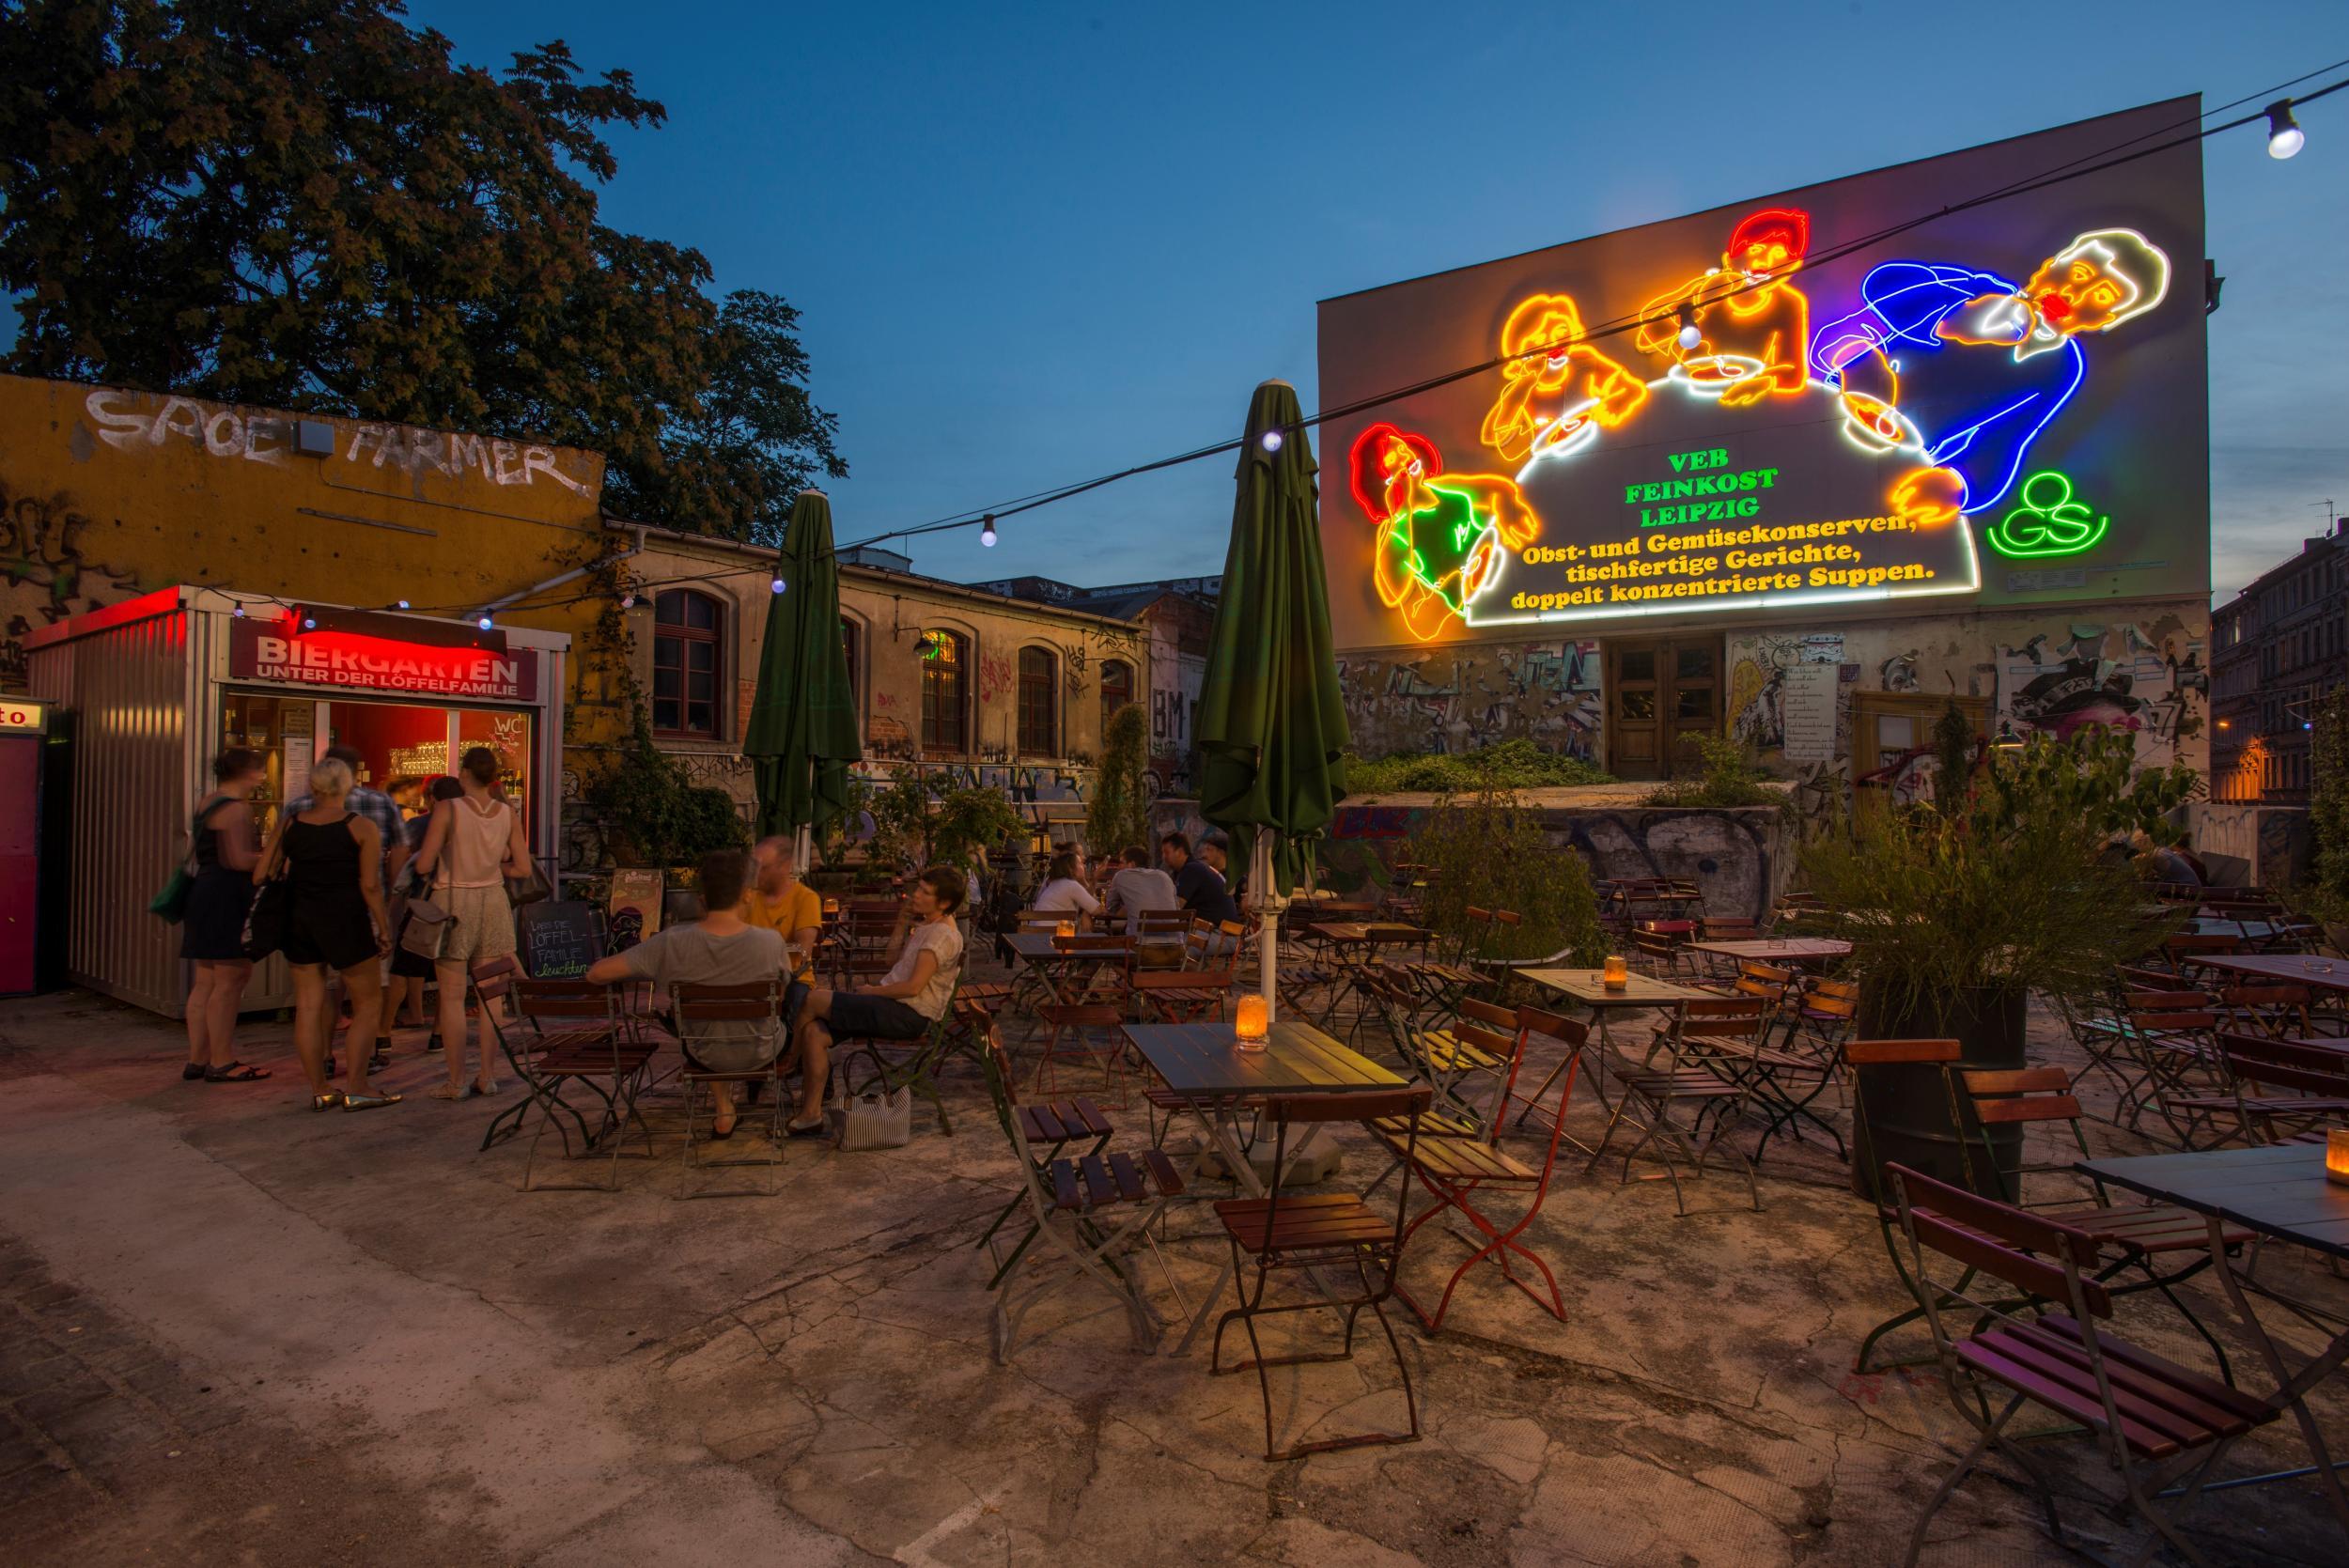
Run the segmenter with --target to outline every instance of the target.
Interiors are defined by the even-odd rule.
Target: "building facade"
[[[2305,808],[2310,789],[2310,728],[2318,700],[2349,683],[2349,541],[2338,525],[2325,536],[2307,540],[2298,553],[2266,572],[2212,614],[2212,718],[2210,792],[2213,802]]]
[[[1002,787],[1045,828],[1067,838],[1081,820],[1109,714],[1152,691],[1155,637],[1140,620],[922,577],[903,554],[866,549],[840,556],[841,631],[864,747],[862,775],[883,782],[911,770],[943,787],[965,784]],[[774,551],[613,519],[607,523],[636,597],[625,614],[630,676],[646,701],[655,743],[699,782],[725,788],[748,811],[755,793],[739,747],[753,705],[771,595]]]
[[[1857,788],[1906,797],[1928,787],[1931,727],[1952,702],[1984,737],[2106,726],[2135,732],[2142,762],[2207,767],[2209,580],[2208,434],[2200,162],[2190,146],[1980,203],[2021,169],[2070,167],[2196,111],[2175,101],[1324,301],[1319,309],[1320,425],[1321,532],[1333,628],[1354,742],[1362,753],[1455,752],[1523,738],[1631,780],[1686,777],[1705,766],[1703,743],[1726,737],[1775,772],[1803,781],[1797,802],[1824,815]],[[1898,232],[1898,243],[1828,247],[1827,238]]]

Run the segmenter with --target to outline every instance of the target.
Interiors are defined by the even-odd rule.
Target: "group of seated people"
[[[1032,906],[1041,911],[1066,911],[1101,918],[1112,924],[1122,920],[1126,935],[1137,935],[1144,913],[1182,909],[1214,923],[1239,922],[1240,910],[1226,879],[1228,844],[1219,835],[1205,836],[1194,852],[1189,836],[1179,831],[1165,834],[1159,843],[1162,870],[1151,865],[1148,851],[1138,846],[1126,848],[1118,858],[1118,866],[1098,897],[1087,884],[1086,860],[1081,850],[1067,850],[1054,856]]]
[[[777,1062],[801,1072],[801,1103],[786,1128],[790,1137],[811,1138],[825,1132],[823,1102],[834,1036],[919,1040],[948,1009],[962,959],[963,942],[955,916],[967,895],[962,873],[938,866],[923,872],[901,908],[886,951],[893,966],[878,984],[845,989],[817,985],[812,962],[822,924],[821,900],[799,879],[793,843],[770,836],[750,854],[729,851],[706,856],[697,871],[706,913],[700,921],[674,925],[591,966],[584,978],[599,985],[645,980],[664,993],[676,986],[784,984],[777,1017],[711,1022],[679,1034],[685,1057],[694,1070],[714,1073],[758,1073]],[[713,1137],[731,1138],[738,1119],[729,1083],[713,1082]]]

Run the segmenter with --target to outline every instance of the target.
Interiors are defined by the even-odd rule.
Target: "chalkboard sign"
[[[599,912],[587,903],[576,901],[547,901],[523,906],[515,911],[521,959],[529,976],[539,979],[578,978],[604,953]]]

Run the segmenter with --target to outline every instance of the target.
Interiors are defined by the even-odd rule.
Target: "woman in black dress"
[[[241,1063],[233,1057],[233,1039],[240,1005],[254,967],[244,955],[241,934],[255,889],[251,874],[260,851],[249,797],[266,777],[262,756],[248,748],[230,748],[214,760],[215,788],[197,804],[193,818],[193,858],[196,873],[183,916],[182,957],[194,966],[185,1011],[190,1057],[182,1078],[215,1082],[250,1081],[270,1078],[270,1072]]]
[[[340,972],[356,1019],[376,1018],[381,998],[380,960],[389,950],[389,930],[380,872],[382,857],[381,831],[368,819],[345,809],[353,780],[349,765],[330,757],[316,763],[309,777],[314,806],[286,818],[253,877],[257,885],[285,869],[291,893],[284,952],[292,968],[296,995],[295,1045],[313,1094],[313,1109],[358,1110],[397,1103],[401,1095],[378,1094],[368,1080],[370,1052],[355,1046],[344,1053],[348,1069],[344,1089],[334,1091],[325,1073],[334,1019],[328,998],[326,970],[330,965]]]

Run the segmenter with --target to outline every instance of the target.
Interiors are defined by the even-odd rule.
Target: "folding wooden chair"
[[[618,1161],[631,1122],[642,1134],[646,1157],[654,1155],[653,1138],[636,1105],[658,1048],[636,1037],[618,1016],[612,988],[582,980],[512,980],[511,996],[520,1017],[518,1026],[532,1032],[526,1085],[541,1117],[526,1162],[522,1190],[574,1189],[619,1190]],[[567,1157],[572,1157],[568,1133],[555,1116],[558,1109],[579,1119],[579,1111],[563,1097],[568,1087],[583,1088],[601,1103],[601,1123],[578,1152],[582,1158],[608,1141],[611,1152],[607,1183],[535,1183],[535,1151],[550,1125],[562,1138]],[[485,1008],[481,1017],[494,1028],[491,1011]],[[509,1050],[508,1061],[521,1061]]]
[[[1217,970],[1138,970],[1128,977],[1128,986],[1137,1003],[1163,1022],[1173,1024],[1194,1022],[1207,1017],[1221,1018],[1234,985],[1234,973],[1229,967]]]
[[[685,1059],[677,1076],[683,1089],[687,1141],[677,1196],[681,1198],[777,1194],[780,1190],[785,1117],[778,1055],[764,1067],[740,1071],[708,1070],[693,1064],[694,1045],[716,1034],[733,1034],[747,1025],[780,1047],[782,986],[779,981],[736,985],[680,984],[671,986],[672,1018]],[[707,1141],[697,1135],[698,1109],[705,1093],[722,1082],[744,1087],[771,1086],[767,1117],[767,1155],[710,1158]],[[764,1187],[696,1188],[694,1175],[708,1169],[764,1168],[769,1179]],[[738,1125],[749,1115],[747,1105],[738,1111]]]
[[[1822,977],[1806,985],[1795,1005],[1795,1018],[1787,1044],[1794,1045],[1794,1033],[1807,1033],[1826,1050],[1832,1051],[1853,1032],[1860,1001],[1860,986],[1859,982]]]
[[[1497,1118],[1484,1138],[1426,1137],[1412,1141],[1411,1128],[1397,1130],[1390,1124],[1374,1125],[1375,1136],[1402,1161],[1435,1201],[1406,1227],[1404,1243],[1430,1219],[1449,1210],[1459,1213],[1486,1239],[1452,1272],[1431,1315],[1398,1280],[1394,1291],[1431,1333],[1439,1330],[1455,1289],[1469,1270],[1480,1262],[1491,1261],[1507,1280],[1560,1322],[1565,1319],[1563,1298],[1547,1262],[1517,1240],[1540,1214],[1555,1170],[1559,1144],[1587,1030],[1580,1023],[1525,1008],[1513,1060],[1521,1055],[1525,1035],[1537,1029],[1563,1041],[1569,1050],[1567,1070],[1563,1074],[1541,1165],[1537,1171],[1501,1150]],[[1525,1207],[1505,1230],[1478,1205],[1486,1191],[1516,1192],[1525,1199]],[[1511,1268],[1511,1253],[1529,1262],[1539,1271],[1548,1291],[1547,1300]]]
[[[1233,1276],[1239,1304],[1220,1317],[1210,1365],[1214,1375],[1255,1370],[1264,1402],[1267,1461],[1282,1461],[1330,1450],[1419,1440],[1421,1432],[1408,1367],[1382,1305],[1393,1292],[1404,1242],[1408,1184],[1400,1184],[1392,1219],[1373,1211],[1361,1197],[1340,1193],[1290,1193],[1283,1190],[1291,1127],[1401,1117],[1409,1123],[1401,1152],[1407,1164],[1416,1152],[1416,1124],[1431,1099],[1430,1091],[1422,1087],[1380,1094],[1304,1095],[1272,1099],[1266,1108],[1275,1128],[1275,1147],[1267,1197],[1220,1201],[1214,1207],[1231,1246]],[[1395,1357],[1409,1418],[1408,1433],[1371,1432],[1276,1448],[1269,1367],[1352,1358],[1356,1323],[1366,1307],[1376,1318]],[[1346,1332],[1343,1350],[1267,1358],[1257,1333],[1258,1317],[1324,1309],[1345,1313]],[[1361,1287],[1359,1294],[1334,1294],[1268,1306],[1264,1299],[1272,1274],[1321,1268],[1323,1283],[1340,1267],[1350,1267]],[[1224,1331],[1237,1319],[1245,1328],[1254,1354],[1251,1360],[1225,1367],[1219,1358]],[[1252,1289],[1245,1270],[1253,1264]]]
[[[2082,1549],[2064,1536],[2054,1491],[2006,1428],[2025,1404],[2039,1404],[2087,1430],[2121,1478],[2128,1503],[2155,1531],[2135,1560],[2142,1563],[2164,1541],[2192,1563],[2207,1561],[2155,1500],[2176,1487],[2181,1514],[2194,1505],[2218,1462],[2235,1441],[2281,1414],[2279,1408],[2103,1333],[2095,1325],[2113,1313],[2109,1289],[2083,1273],[2096,1265],[2100,1243],[2085,1232],[1892,1165],[1888,1170],[1920,1301],[1927,1318],[1956,1409],[1980,1435],[1919,1514],[1904,1562],[1915,1565],[1935,1513],[1995,1446],[2037,1492],[2053,1539],[2067,1549]],[[2070,1314],[2021,1315],[2013,1305],[1969,1296],[1966,1280],[1945,1282],[1953,1265],[2000,1281],[2030,1300],[2055,1300]],[[2005,1400],[1992,1415],[1993,1396]]]
[[[1861,1187],[1875,1206],[1880,1237],[1902,1285],[1913,1297],[1919,1287],[1901,1237],[1897,1204],[1869,1139],[1870,1114],[1868,1109],[1872,1080],[1882,1087],[1885,1075],[1945,1072],[1961,1059],[1963,1048],[1958,1040],[1854,1040],[1843,1041],[1839,1052],[1852,1072],[1854,1118],[1853,1154]],[[1908,1356],[1897,1360],[1873,1361],[1875,1348],[1888,1334],[1925,1318],[1924,1307],[1916,1304],[1875,1324],[1861,1339],[1854,1358],[1854,1372],[1865,1374],[1932,1359],[1931,1356]],[[1952,1126],[1952,1139],[1959,1141],[1962,1157],[1962,1137]],[[1970,1282],[1970,1273],[1959,1281],[1961,1286]]]
[[[2141,1130],[2141,1116],[2148,1107],[2157,1112],[2183,1150],[2207,1146],[2197,1142],[2197,1133],[2214,1142],[2219,1141],[2215,1119],[2232,1106],[2232,1094],[2215,1036],[2222,1022],[2220,1014],[2198,992],[2129,992],[2126,1041],[2142,1072],[2142,1091],[2127,1109],[2126,1123],[2134,1130]]]
[[[1727,1077],[1743,1083],[1767,1120],[1751,1157],[1757,1166],[1769,1141],[1784,1128],[1800,1142],[1805,1121],[1833,1140],[1839,1160],[1848,1158],[1840,1130],[1812,1109],[1812,1103],[1837,1081],[1837,1064],[1833,1057],[1772,1046],[1768,1032],[1777,1015],[1777,989],[1756,982],[1739,982],[1756,988],[1756,993],[1687,1004],[1683,1028],[1689,1033],[1689,1050]]]
[[[2117,1296],[2157,1290],[2212,1349],[2222,1378],[2232,1387],[2230,1364],[2222,1345],[2173,1287],[2212,1266],[2207,1222],[2200,1212],[2127,1198],[2115,1200],[2101,1182],[2077,1176],[2075,1165],[2092,1157],[2081,1125],[2082,1110],[2062,1067],[1997,1070],[1963,1069],[1944,1064],[1954,1125],[1965,1126],[1956,1102],[1962,1093],[1970,1106],[1979,1137],[1960,1143],[1968,1184],[1975,1191],[2095,1237],[2100,1245],[2093,1278]],[[1991,1141],[1991,1127],[2059,1124],[2071,1135],[2053,1160],[2020,1159],[2010,1168],[2000,1160]],[[2030,1201],[2025,1179],[2030,1177],[2064,1178],[2060,1196]],[[2251,1242],[2253,1232],[2231,1228],[2223,1235],[2229,1249]],[[2128,1269],[2143,1276],[2128,1285],[2113,1282]]]
[[[1016,1346],[1018,1331],[1029,1310],[1067,1283],[1048,1272],[1053,1260],[1103,1287],[1126,1311],[1135,1350],[1147,1352],[1154,1344],[1161,1324],[1142,1291],[1129,1256],[1136,1246],[1149,1243],[1149,1226],[1185,1188],[1169,1157],[1153,1148],[1137,1155],[1103,1153],[1107,1133],[1098,1134],[1091,1150],[1073,1158],[1060,1157],[1058,1149],[1093,1132],[1074,1133],[1050,1106],[1039,1122],[1022,1115],[1000,1034],[989,1027],[985,1052],[988,1086],[1000,1122],[1012,1149],[1033,1228],[1007,1258],[996,1253],[993,1226],[983,1242],[997,1262],[991,1326],[994,1357],[1007,1363]],[[1046,1137],[1031,1140],[1032,1124]],[[1032,1249],[1041,1239],[1045,1256]]]
[[[1619,1184],[1629,1182],[1632,1160],[1654,1142],[1665,1173],[1672,1183],[1679,1217],[1687,1216],[1685,1193],[1673,1157],[1675,1148],[1690,1161],[1693,1179],[1701,1178],[1714,1148],[1721,1147],[1745,1109],[1750,1093],[1747,1082],[1716,1070],[1687,1031],[1677,1009],[1660,1040],[1653,1044],[1644,1063],[1619,1057],[1614,1077],[1619,1093],[1602,1138],[1584,1169],[1587,1174],[1606,1154],[1619,1127],[1628,1125],[1640,1136],[1626,1153]],[[1745,1168],[1752,1209],[1760,1211],[1757,1175],[1752,1162],[1730,1144],[1727,1152]],[[1692,1009],[1705,1004],[1693,1001],[1683,1005]],[[1660,1053],[1662,1065],[1652,1065]]]
[[[2215,999],[2236,1031],[2280,1039],[2304,1038],[2316,1034],[2310,986],[2290,984],[2220,985]]]
[[[2302,1132],[2349,1120],[2349,1046],[2312,1040],[2282,1040],[2231,1032],[2218,1034],[2217,1044],[2231,1084],[2237,1125],[2247,1139],[2263,1144],[2287,1141]]]
[[[851,1094],[861,1093],[854,1071],[861,1063],[868,1075],[861,1089],[891,1095],[907,1089],[931,1102],[942,1134],[952,1137],[953,1130],[938,1076],[955,1048],[953,999],[918,1041],[850,1035],[836,1038],[836,1059],[844,1088]],[[959,985],[959,968],[949,976],[952,984]]]
[[[1081,1063],[1100,1069],[1105,1090],[1114,1090],[1121,1109],[1126,1106],[1126,1066],[1129,1045],[1122,1031],[1127,1017],[1121,1007],[1109,1002],[1047,1003],[1036,1010],[1048,1032],[1036,1066],[1033,1091],[1041,1096],[1058,1094],[1058,1067],[1064,1063]]]

